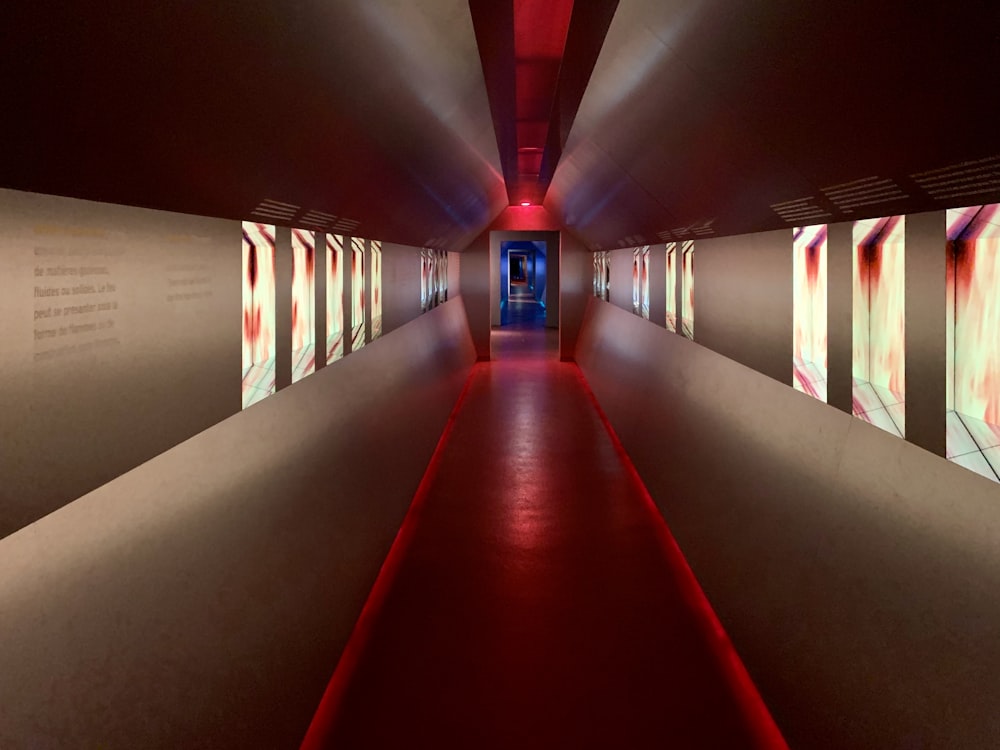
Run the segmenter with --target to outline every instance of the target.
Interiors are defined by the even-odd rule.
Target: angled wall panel
[[[948,296],[947,433],[947,455],[951,460],[995,481],[1000,481],[1000,205],[994,204],[947,211],[948,266],[947,291]]]
[[[794,337],[793,362],[793,383],[795,388],[826,403],[827,398],[827,225],[818,225],[793,229],[793,315]]]
[[[372,335],[373,340],[381,337],[383,330],[382,270],[382,243],[378,241],[371,241],[371,266],[372,272],[371,289]]]
[[[641,248],[634,248],[632,251],[632,311],[634,315],[641,315],[642,295],[642,268]]]
[[[327,365],[344,357],[345,316],[344,311],[344,237],[340,235],[328,234],[326,238],[327,258],[327,304],[326,308],[327,322]]]
[[[243,261],[242,265],[243,291],[242,338],[243,342],[242,373],[242,405],[246,408],[275,392],[276,309],[275,286],[275,257],[276,253],[275,226],[250,222],[243,222]]]
[[[647,245],[640,249],[640,314],[645,320],[650,320],[650,284],[649,273],[650,247]]]
[[[854,306],[853,409],[854,415],[900,437],[905,436],[905,216],[857,221],[854,226]]]
[[[672,242],[666,244],[666,329],[671,332],[677,332],[677,322],[678,316],[676,287],[677,289],[678,243]]]
[[[297,382],[306,376],[315,372],[315,235],[309,230],[293,229],[291,238],[292,248],[292,383]]]
[[[688,240],[681,243],[681,255],[682,261],[681,272],[682,276],[681,283],[682,294],[681,299],[681,332],[687,338],[694,340],[694,240]]]
[[[355,351],[365,346],[365,247],[365,240],[361,238],[351,237],[351,297],[352,301],[351,308],[351,352]]]

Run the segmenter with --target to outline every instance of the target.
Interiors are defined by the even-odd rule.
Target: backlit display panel
[[[632,274],[632,313],[639,316],[641,309],[641,289],[640,285],[641,267],[641,249],[636,247],[633,251]]]
[[[382,255],[381,242],[371,241],[371,299],[372,321],[372,340],[376,339],[382,336]]]
[[[644,246],[640,252],[640,293],[641,315],[647,321],[650,317],[650,296],[649,273],[649,268],[650,246]]]
[[[793,233],[793,382],[795,389],[827,402],[827,225],[794,228]]]
[[[688,338],[694,341],[694,264],[693,260],[694,248],[694,240],[686,240],[681,245],[681,271],[682,277],[681,282],[682,286],[681,293],[681,333]]]
[[[424,248],[421,252],[421,310],[425,312],[446,301],[448,297],[448,252]]]
[[[995,481],[1000,481],[1000,204],[952,209],[947,212],[947,410],[947,455],[949,459]]]
[[[434,270],[433,277],[435,281],[434,286],[434,307],[446,301],[447,285],[447,255],[446,251],[434,251]]]
[[[327,365],[344,357],[344,333],[345,329],[344,312],[344,236],[331,234],[326,236],[327,260],[327,303],[326,307],[327,323]]]
[[[443,302],[448,300],[448,285],[449,263],[449,256],[447,251],[441,251],[441,298]]]
[[[352,308],[351,318],[352,322],[352,339],[351,350],[355,351],[365,346],[365,297],[364,293],[365,275],[364,265],[365,253],[365,239],[351,237],[351,262],[352,284],[351,288]]]
[[[905,216],[856,221],[853,230],[853,414],[902,438],[905,434]]]
[[[275,392],[275,226],[243,221],[242,228],[242,274],[243,278],[242,307],[242,404],[244,409]]]
[[[421,310],[426,313],[431,307],[433,281],[433,250],[427,249],[421,249]]]
[[[292,248],[292,370],[292,384],[315,371],[315,235],[310,231],[293,229],[291,234]]]
[[[594,264],[594,296],[606,301],[608,300],[608,286],[610,270],[610,266],[609,253],[605,251],[598,251],[593,254]]]
[[[677,332],[677,300],[676,295],[677,273],[677,243],[666,243],[666,330],[673,332]]]

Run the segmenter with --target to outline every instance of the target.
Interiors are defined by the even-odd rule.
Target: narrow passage
[[[784,746],[765,713],[720,664],[717,635],[698,612],[663,524],[609,433],[575,364],[558,362],[552,332],[509,330],[494,332],[495,361],[475,365],[464,395],[302,748],[328,748],[776,748]]]

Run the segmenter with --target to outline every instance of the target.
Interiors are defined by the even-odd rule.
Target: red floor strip
[[[380,612],[415,532],[420,510],[426,501],[434,478],[439,470],[442,452],[453,430],[456,418],[464,404],[477,369],[487,364],[476,362],[451,412],[409,508],[353,629],[331,679],[301,745],[299,750],[318,750],[326,746],[324,742],[335,723],[345,690],[370,639],[373,625]]]
[[[653,525],[660,537],[665,552],[677,576],[677,581],[691,610],[702,620],[703,631],[716,657],[721,673],[727,677],[733,692],[737,696],[746,721],[752,727],[760,748],[788,750],[788,746],[738,654],[643,481],[625,448],[578,367],[574,365],[581,381],[635,487],[646,503]]]
[[[575,365],[558,362],[549,337],[514,328],[494,335],[497,360],[475,366],[303,743],[304,750],[408,746],[443,748],[706,748],[786,750],[786,746],[640,478]]]

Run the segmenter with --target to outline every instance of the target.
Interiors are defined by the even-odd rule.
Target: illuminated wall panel
[[[381,242],[371,241],[371,299],[372,321],[372,340],[376,339],[382,336],[382,257]]]
[[[681,243],[681,272],[682,276],[681,303],[681,333],[688,338],[694,341],[694,283],[693,262],[694,240],[688,240]]]
[[[447,251],[440,251],[442,301],[447,301],[449,289],[448,281],[449,275],[449,255]]]
[[[327,303],[326,307],[327,321],[327,365],[344,357],[344,334],[345,330],[344,301],[344,237],[340,235],[326,235],[326,244],[328,256],[327,273]]]
[[[425,312],[448,300],[448,252],[424,248],[421,252],[421,310]]]
[[[827,225],[794,228],[793,236],[793,385],[798,390],[826,402],[827,392]]]
[[[666,330],[673,332],[677,332],[677,301],[676,294],[677,272],[677,243],[666,243]]]
[[[905,216],[856,221],[853,230],[854,257],[853,262],[853,414],[902,438],[905,434],[904,384],[905,380],[905,244],[904,240]]]
[[[632,253],[633,257],[632,264],[632,311],[634,315],[639,315],[641,311],[641,248],[635,248]]]
[[[423,249],[421,252],[421,310],[425,312],[431,309],[432,287],[433,255],[433,251],[429,249]]]
[[[446,265],[447,255],[445,251],[436,250],[433,255],[434,271],[433,275],[434,281],[434,307],[446,301],[447,285],[447,269]]]
[[[601,263],[603,271],[602,288],[602,299],[605,301],[610,301],[610,284],[611,262],[611,256],[610,252],[604,251],[601,253],[602,259]]]
[[[1000,205],[994,204],[947,211],[947,332],[947,455],[949,459],[995,481],[1000,481]]]
[[[351,262],[352,284],[351,288],[352,306],[351,318],[352,322],[352,336],[351,351],[355,351],[365,346],[365,325],[364,272],[365,239],[351,237]]]
[[[242,222],[243,247],[242,254],[243,287],[242,302],[243,309],[242,328],[243,345],[242,350],[242,404],[244,409],[275,392],[275,249],[275,226],[248,222]]]
[[[594,266],[594,296],[608,302],[609,296],[610,255],[607,251],[598,251],[593,254]]]
[[[292,229],[292,252],[292,383],[297,382],[307,375],[315,372],[315,237],[311,231]]]
[[[650,317],[650,296],[649,273],[649,260],[650,246],[644,246],[640,252],[640,294],[641,316],[648,321]]]

